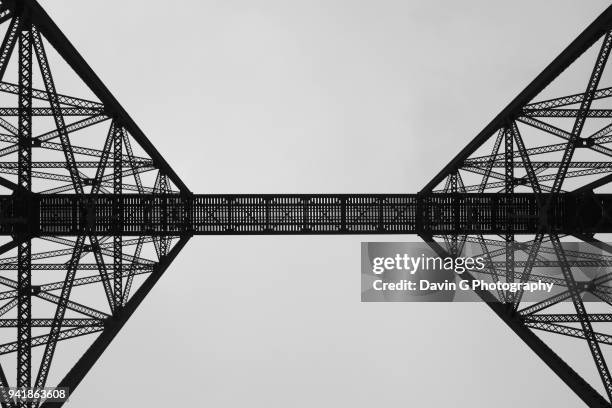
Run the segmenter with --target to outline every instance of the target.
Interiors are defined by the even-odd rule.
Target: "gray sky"
[[[608,5],[606,1],[345,1],[118,1],[45,0],[42,4],[185,182],[196,193],[271,193],[416,192]],[[427,407],[450,406],[489,407],[545,406],[576,407],[580,400],[482,304],[360,304],[360,240],[418,239],[414,237],[196,237],[191,241],[81,385],[68,406],[117,407],[186,405],[222,407],[401,406],[412,403]]]

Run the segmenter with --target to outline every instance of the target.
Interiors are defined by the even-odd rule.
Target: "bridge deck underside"
[[[95,233],[101,235],[157,235],[272,234],[377,234],[384,233],[411,234],[432,233],[499,234],[511,231],[516,234],[535,233],[543,228],[560,233],[588,232],[575,221],[584,218],[580,215],[582,198],[567,194],[553,195],[517,194],[510,196],[495,194],[440,194],[421,196],[413,194],[393,195],[182,195],[124,195],[99,196],[59,195],[49,196],[41,195],[24,199],[13,196],[0,196],[0,208],[2,219],[0,234],[13,234],[16,230],[34,235],[74,235]],[[587,210],[597,215],[586,227],[601,233],[612,229],[610,224],[600,222],[599,209],[609,207],[612,197],[598,194],[588,202],[597,202],[596,208]]]

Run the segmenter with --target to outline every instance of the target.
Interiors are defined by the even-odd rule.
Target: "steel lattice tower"
[[[236,234],[418,234],[442,255],[458,255],[467,241],[478,244],[487,261],[486,274],[496,280],[519,283],[543,278],[535,268],[553,267],[560,276],[546,278],[564,291],[537,304],[526,304],[521,293],[477,292],[488,305],[588,406],[611,407],[612,379],[602,348],[612,343],[612,335],[594,329],[594,325],[612,322],[612,310],[594,313],[584,302],[584,295],[596,296],[605,307],[612,307],[612,272],[587,280],[576,271],[583,266],[612,267],[612,249],[596,235],[612,233],[612,195],[605,190],[612,177],[612,71],[607,65],[612,45],[612,6],[601,15],[531,83],[418,194],[242,195],[199,195],[190,191],[35,0],[0,0],[0,28],[4,34],[0,47],[0,236],[5,237],[0,247],[0,386],[35,387],[67,387],[74,390],[191,237],[195,235]],[[543,331],[585,340],[603,386],[588,383],[536,333]],[[556,83],[583,58],[590,64],[577,90],[559,93]],[[569,235],[590,244],[596,251],[575,253],[560,244]],[[54,372],[54,363],[60,357],[74,362],[68,372]],[[78,79],[81,86],[64,91],[60,86],[66,74]],[[54,407],[63,404],[41,400],[20,405]],[[73,343],[86,350],[82,355],[74,355]],[[552,312],[563,305],[572,307],[562,313]],[[526,261],[517,261],[519,253],[527,255]],[[475,279],[466,272],[463,279]]]

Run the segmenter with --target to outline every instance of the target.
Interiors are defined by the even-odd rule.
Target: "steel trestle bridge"
[[[523,301],[522,293],[476,291],[489,308],[555,372],[589,407],[612,407],[612,378],[605,355],[612,342],[612,332],[604,330],[612,321],[612,249],[600,236],[612,231],[612,191],[606,190],[612,180],[612,69],[607,64],[612,47],[612,7],[607,9],[417,194],[193,194],[54,23],[35,0],[0,0],[0,273],[0,393],[7,388],[67,387],[74,390],[193,235],[342,234],[417,234],[442,256],[459,256],[466,242],[478,245],[487,264],[486,273],[491,280],[510,283],[546,280],[562,290],[537,304]],[[594,383],[570,366],[542,333],[553,333],[582,347],[601,381]],[[1,403],[3,407],[60,407],[64,402],[40,399]],[[592,251],[571,251],[561,244],[567,237],[584,242]],[[585,276],[580,268],[595,266],[606,272],[595,277]],[[87,345],[83,354],[75,353],[74,342]],[[585,299],[599,299],[597,311]],[[463,273],[463,280],[477,279],[473,274]]]

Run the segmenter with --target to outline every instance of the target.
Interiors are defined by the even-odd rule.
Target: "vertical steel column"
[[[505,176],[505,191],[506,199],[504,200],[506,229],[505,240],[506,282],[514,282],[514,226],[514,212],[513,208],[514,198],[514,187],[515,183],[514,174],[514,140],[513,133],[509,125],[504,132],[505,151],[504,152]],[[514,295],[511,291],[506,294],[506,299],[508,303],[513,304]]]
[[[119,233],[119,229],[123,222],[123,215],[121,199],[122,189],[122,142],[123,138],[122,127],[119,123],[114,126],[113,139],[113,191],[114,195],[113,204],[114,222],[116,223],[115,234],[113,238],[114,274],[114,311],[117,312],[118,308],[122,307],[123,303],[122,272],[122,237]]]
[[[167,176],[160,172],[159,185],[160,190],[162,194],[162,230],[167,234],[168,226],[168,210],[167,205],[168,205],[166,196],[170,190]],[[160,237],[159,242],[159,248],[160,256],[166,256],[168,252],[169,244],[167,235],[164,234]]]
[[[457,198],[458,188],[458,182],[459,170],[457,170],[449,176],[449,189],[452,194],[451,203],[451,209],[453,216],[453,225],[454,233],[450,235],[450,252],[453,257],[459,257],[458,229],[459,209],[458,196]]]
[[[18,78],[19,84],[18,93],[19,113],[18,122],[19,147],[18,156],[18,185],[26,191],[32,191],[31,179],[32,149],[32,120],[31,116],[32,102],[32,56],[31,27],[30,22],[24,19],[19,36],[19,47]],[[31,239],[26,239],[18,246],[18,317],[17,340],[18,344],[17,357],[17,387],[31,387]],[[27,403],[19,404],[25,407]]]

